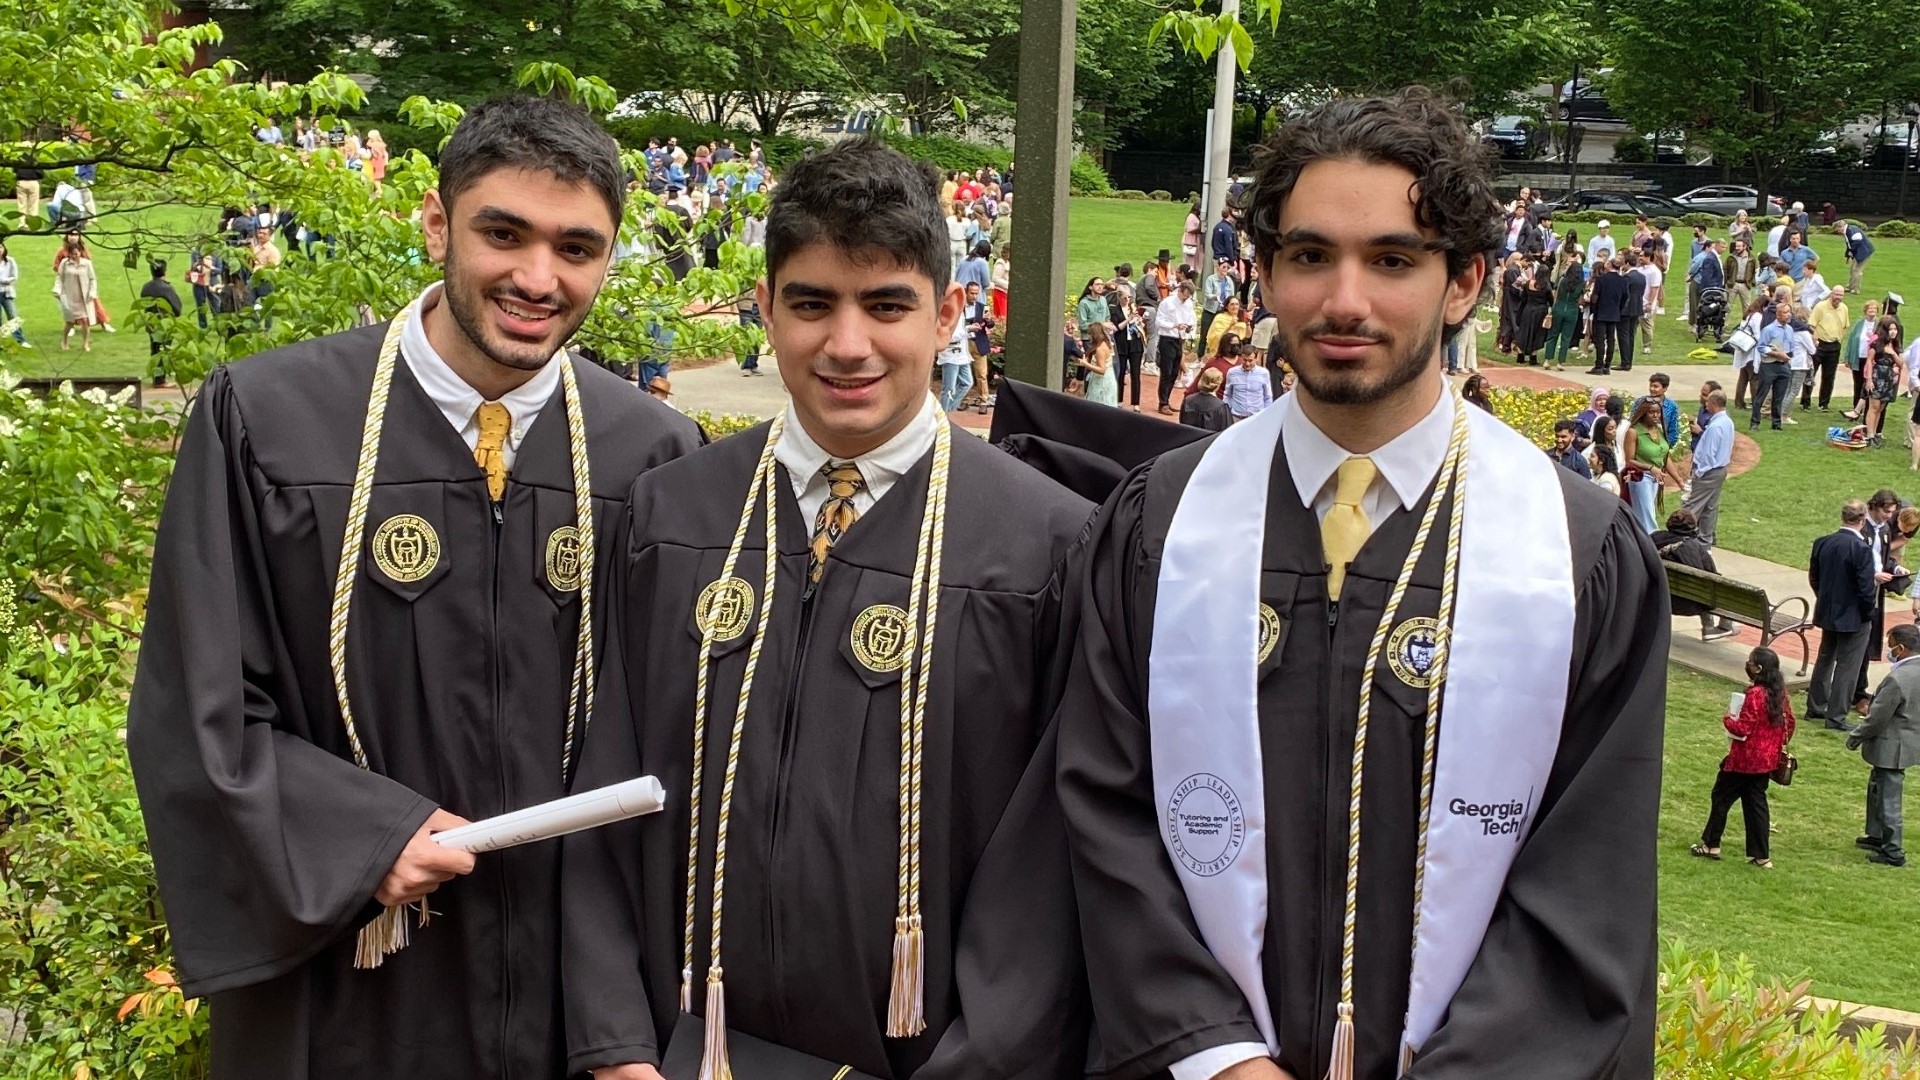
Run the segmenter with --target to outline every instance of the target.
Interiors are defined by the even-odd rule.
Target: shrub
[[[1113,191],[1110,179],[1103,168],[1086,152],[1075,153],[1070,164],[1069,187],[1072,195],[1093,196],[1111,195]]]
[[[1920,1074],[1920,1050],[1911,1039],[1898,1046],[1886,1046],[1882,1026],[1870,1026],[1851,1038],[1840,1033],[1843,1018],[1837,1011],[1813,1012],[1799,1009],[1809,984],[1759,978],[1745,956],[1726,961],[1711,953],[1695,954],[1677,941],[1665,947],[1660,966],[1658,1027],[1656,1037],[1656,1075],[1677,1080],[1748,1080],[1760,1077],[1798,1077],[1810,1080],[1891,1080]]]
[[[1559,420],[1572,418],[1587,407],[1587,394],[1578,390],[1553,390],[1549,391],[1509,387],[1495,387],[1489,389],[1489,399],[1493,405],[1496,416],[1543,449],[1553,445],[1553,424]]]
[[[1173,198],[1169,191],[1157,189],[1148,193],[1148,196],[1151,200],[1161,202],[1170,202]]]
[[[1872,232],[1873,236],[1879,238],[1900,238],[1909,239],[1920,238],[1920,224],[1911,223],[1901,219],[1893,219],[1878,226]]]
[[[717,441],[723,438],[749,429],[761,423],[763,418],[742,414],[715,414],[705,411],[695,411],[685,414],[703,430],[710,441]]]
[[[1111,197],[1122,200],[1137,201],[1144,201],[1148,199],[1147,193],[1136,189],[1122,189],[1111,192]]]
[[[1704,226],[1712,232],[1723,232],[1731,226],[1733,217],[1701,212],[1694,212],[1683,215],[1678,221],[1678,225],[1690,229],[1695,226]]]
[[[975,173],[990,165],[1004,171],[1012,160],[1011,151],[942,135],[881,135],[881,141],[915,159],[930,162],[944,172],[961,170]]]
[[[63,651],[32,630],[13,634],[0,667],[0,827],[0,992],[7,1003],[11,1027],[0,1039],[0,1075],[22,1078],[115,1077],[179,1080],[206,1075],[206,1015],[181,995],[169,968],[168,935],[161,915],[144,828],[121,736],[132,650],[118,634],[71,635]]]
[[[1651,145],[1644,137],[1637,133],[1627,133],[1619,138],[1614,145],[1612,160],[1617,163],[1650,163],[1653,159],[1653,150]]]

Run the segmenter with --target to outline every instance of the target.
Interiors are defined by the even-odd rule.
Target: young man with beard
[[[1060,712],[1059,777],[1101,1049],[1089,1072],[1116,1078],[1342,1079],[1651,1078],[1655,974],[1655,856],[1669,608],[1657,558],[1623,506],[1451,392],[1440,372],[1443,336],[1471,317],[1499,212],[1482,150],[1452,106],[1418,88],[1392,97],[1338,100],[1287,124],[1260,157],[1246,203],[1264,294],[1275,309],[1299,385],[1264,413],[1137,469],[1101,512],[1086,556],[1073,663]]]
[[[618,616],[581,784],[655,774],[669,793],[666,812],[568,838],[563,892],[568,1071],[613,1080],[775,1077],[1064,1080],[1083,1075],[1085,1040],[1081,961],[1053,773],[1049,670],[1058,645],[1056,564],[1093,510],[1089,503],[945,420],[928,391],[931,365],[963,312],[931,171],[876,143],[856,139],[792,165],[770,206],[760,308],[791,399],[782,415],[635,482],[610,586]]]
[[[477,857],[436,845],[433,832],[564,795],[588,726],[604,601],[620,498],[637,474],[698,444],[695,426],[606,371],[563,350],[590,310],[607,270],[625,198],[618,148],[581,110],[546,99],[506,98],[468,111],[443,153],[438,189],[424,196],[425,245],[446,275],[388,324],[319,338],[225,366],[210,375],[186,429],[157,541],[148,623],[130,710],[128,742],[184,992],[210,998],[214,1078],[553,1080],[564,1068],[558,1017],[557,844],[533,845]]]

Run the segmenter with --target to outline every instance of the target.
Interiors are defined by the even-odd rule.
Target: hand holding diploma
[[[664,1080],[655,1067],[638,1063],[628,1063],[619,1065],[599,1068],[592,1071],[592,1080]]]
[[[485,852],[553,838],[658,811],[664,804],[664,791],[657,779],[648,775],[472,823],[458,822],[460,827],[436,832],[432,839],[437,845],[466,852]]]
[[[474,856],[466,851],[450,849],[436,842],[435,834],[469,825],[467,819],[437,808],[410,840],[377,889],[374,897],[383,905],[392,907],[421,900],[453,877],[470,873],[474,866]]]

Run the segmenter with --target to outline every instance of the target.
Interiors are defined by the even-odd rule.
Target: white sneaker
[[[1798,422],[1791,415],[1786,417],[1783,417],[1781,422],[1786,425],[1794,426],[1798,426]]]

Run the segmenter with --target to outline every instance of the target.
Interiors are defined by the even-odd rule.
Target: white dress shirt
[[[853,495],[855,511],[864,516],[898,481],[932,449],[938,425],[944,419],[936,399],[929,393],[921,410],[899,433],[876,449],[852,460],[862,476],[863,484]],[[781,434],[774,451],[775,459],[787,472],[795,497],[810,529],[831,489],[822,469],[834,460],[805,430],[790,403]]]
[[[1378,471],[1360,503],[1373,529],[1396,509],[1414,510],[1432,484],[1443,463],[1451,435],[1454,407],[1453,395],[1443,386],[1431,411],[1415,425],[1369,454]],[[1313,424],[1292,393],[1278,399],[1271,408],[1286,411],[1281,421],[1281,438],[1291,476],[1304,504],[1322,520],[1333,505],[1337,490],[1337,469],[1352,454]],[[1237,1064],[1269,1055],[1266,1045],[1254,1042],[1239,1042],[1208,1048],[1169,1066],[1173,1080],[1209,1080]]]
[[[425,329],[425,313],[442,302],[441,284],[435,282],[423,294],[417,314],[403,329],[401,351],[411,373],[471,451],[478,442],[477,410],[486,400],[451,368],[432,346]],[[508,409],[512,424],[501,455],[511,470],[520,447],[536,418],[552,398],[561,378],[559,366],[551,358],[533,377],[497,400]]]

